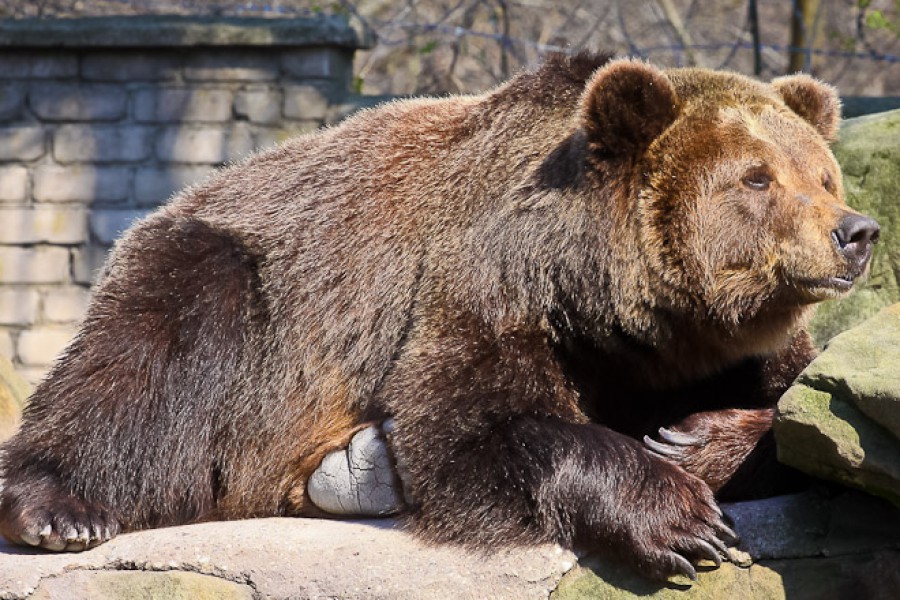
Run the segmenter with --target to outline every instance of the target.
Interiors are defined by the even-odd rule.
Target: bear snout
[[[877,242],[880,234],[880,225],[873,219],[861,214],[852,214],[843,218],[832,232],[832,237],[841,253],[848,262],[850,278],[854,278],[862,274],[872,253],[872,245]]]

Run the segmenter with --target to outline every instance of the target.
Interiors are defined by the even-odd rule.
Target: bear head
[[[654,280],[652,303],[663,313],[681,315],[692,322],[710,324],[726,337],[738,337],[743,353],[765,353],[779,346],[803,320],[811,304],[845,295],[865,272],[879,228],[876,222],[846,206],[839,167],[829,148],[839,127],[840,103],[835,89],[806,75],[782,76],[768,85],[736,74],[696,69],[659,70],[639,61],[618,59],[597,70],[585,88],[581,106],[582,129],[588,140],[589,159],[599,172],[615,163],[630,172],[629,206],[647,274]]]

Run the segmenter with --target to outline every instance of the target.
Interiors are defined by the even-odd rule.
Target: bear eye
[[[834,182],[829,172],[825,172],[823,175],[822,182],[823,187],[828,193],[832,193],[835,191],[835,187]]]
[[[773,180],[772,176],[768,170],[764,168],[754,168],[747,172],[743,177],[742,182],[746,187],[755,191],[764,191],[768,189]]]

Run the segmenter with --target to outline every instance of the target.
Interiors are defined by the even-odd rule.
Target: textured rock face
[[[647,581],[620,564],[591,555],[578,561],[573,553],[551,546],[473,554],[451,547],[422,545],[398,529],[396,520],[377,520],[352,522],[286,518],[200,524],[127,534],[89,551],[75,554],[54,554],[0,544],[0,598],[7,600],[42,599],[86,600],[169,599],[254,599],[527,600],[531,599],[582,600],[600,598],[758,599],[824,600],[895,600],[900,584],[900,513],[887,502],[848,490],[837,495],[818,492],[723,506],[743,540],[740,550],[732,550],[732,561],[717,569],[701,566],[697,584],[685,580],[664,584]]]
[[[550,598],[554,600],[584,600],[589,598],[675,600],[716,600],[726,598],[781,600],[894,600],[900,585],[900,513],[886,502],[851,491],[834,496],[827,493],[809,492],[802,494],[722,506],[742,538],[741,551],[732,552],[732,561],[717,569],[699,568],[697,582],[691,586],[687,581],[664,585],[641,579],[623,567],[595,557],[588,557],[564,577]]]
[[[887,498],[900,506],[900,304],[895,304],[859,326],[834,337],[826,349],[803,373],[780,401],[775,426],[779,460],[815,476],[835,480]]]
[[[834,153],[842,167],[848,203],[855,208],[877,219],[882,227],[881,239],[875,251],[868,283],[844,301],[826,303],[819,308],[810,328],[812,334],[820,345],[838,333],[872,316],[882,307],[900,301],[900,203],[897,198],[900,193],[900,109],[868,116],[846,120],[842,125],[839,142],[834,146]]]
[[[206,523],[123,535],[106,544],[78,554],[57,554],[11,547],[0,541],[0,598],[14,600],[36,598],[108,600],[130,598],[226,598],[382,600],[425,599],[477,599],[492,598],[516,600],[545,599],[575,562],[574,554],[552,546],[474,555],[454,548],[424,546],[396,528],[395,521],[346,522],[283,518],[245,521]]]

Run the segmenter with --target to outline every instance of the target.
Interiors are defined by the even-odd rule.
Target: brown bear
[[[865,270],[879,227],[843,204],[840,172],[827,146],[838,130],[839,104],[834,90],[803,75],[763,84],[738,75],[694,69],[659,70],[639,61],[561,55],[483,95],[394,102],[252,157],[185,192],[130,230],[117,244],[99,281],[81,331],[30,400],[21,429],[3,450],[0,528],[9,541],[57,550],[81,550],[124,531],[206,520],[313,514],[304,483],[322,459],[367,423],[394,417],[393,451],[408,471],[409,527],[425,539],[479,547],[551,541],[617,554],[651,577],[694,573],[693,560],[719,557],[731,537],[712,492],[724,492],[768,430],[774,401],[812,354],[803,322],[814,303],[846,293]],[[663,427],[659,440],[639,441]]]

